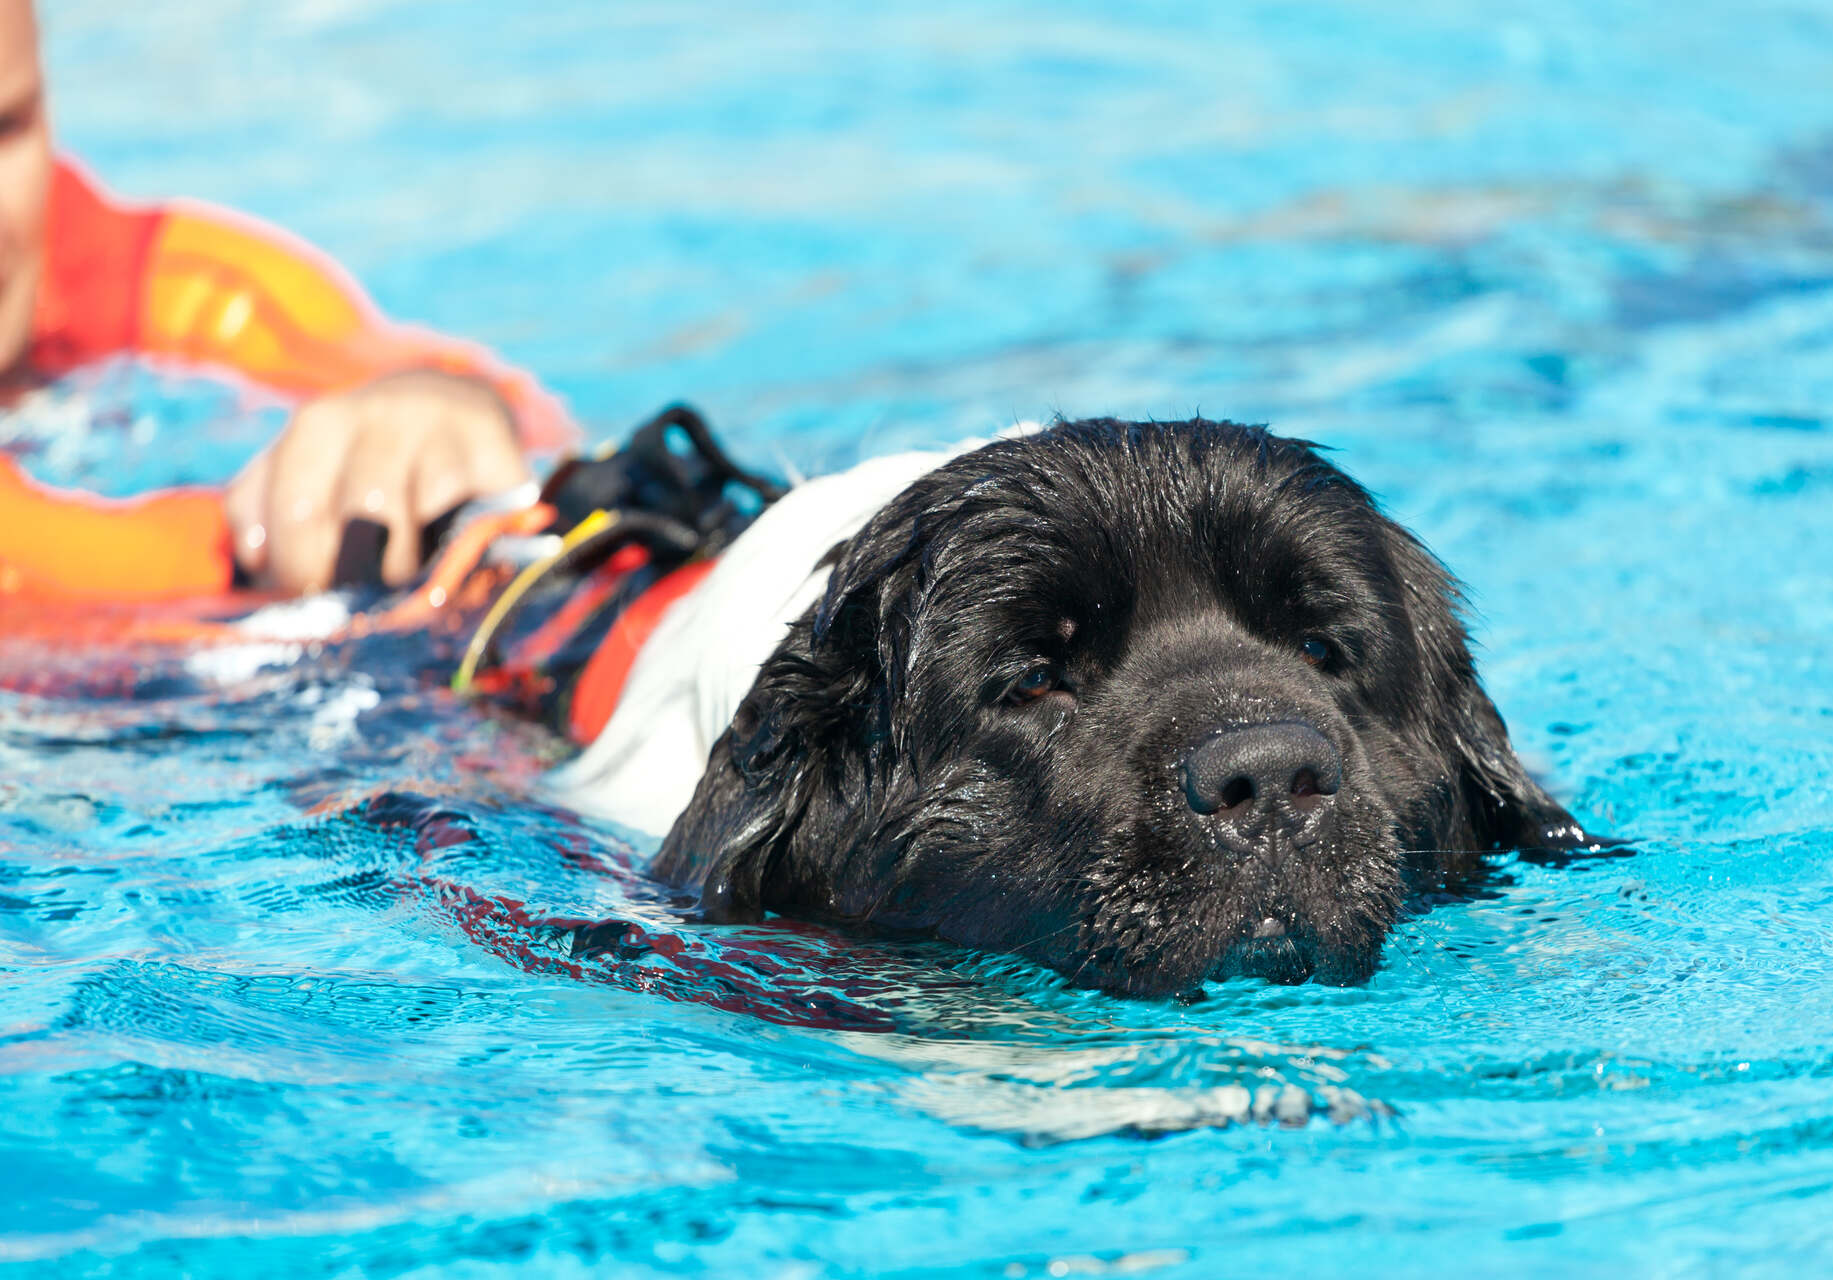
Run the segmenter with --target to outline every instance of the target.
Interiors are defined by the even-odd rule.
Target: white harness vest
[[[905,453],[864,462],[847,471],[801,483],[762,514],[721,557],[703,581],[668,609],[637,657],[611,719],[580,756],[549,774],[549,784],[566,804],[652,834],[663,835],[690,802],[712,748],[792,622],[818,600],[825,589],[828,570],[814,566],[836,544],[856,534],[878,510],[917,479],[981,440],[951,451]]]

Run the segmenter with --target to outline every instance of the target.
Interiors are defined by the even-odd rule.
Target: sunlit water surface
[[[1215,986],[1194,1006],[1116,1002],[1011,961],[796,928],[696,929],[639,876],[645,848],[539,800],[553,745],[532,729],[463,709],[410,672],[313,652],[199,687],[169,654],[53,654],[0,640],[0,667],[58,677],[63,693],[0,693],[0,1265],[230,1276],[521,1270],[560,1274],[1222,1275],[1255,1272],[1789,1272],[1833,1264],[1833,14],[1805,4],[1070,6],[605,6],[196,2],[179,7],[64,0],[44,7],[60,133],[122,191],[203,195],[275,218],[333,249],[396,313],[481,338],[541,374],[607,435],[674,397],[696,400],[752,460],[810,472],[1051,413],[1238,417],[1326,443],[1471,584],[1486,677],[1527,758],[1588,825],[1636,837],[1634,857],[1559,869],[1504,864],[1500,893],[1407,921],[1366,988]],[[232,390],[118,365],[78,375],[0,419],[0,434],[40,475],[115,492],[229,475],[278,418]]]

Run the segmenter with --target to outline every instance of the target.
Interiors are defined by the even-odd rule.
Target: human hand
[[[292,593],[319,591],[330,585],[345,524],[354,518],[375,521],[389,529],[381,576],[390,586],[407,582],[419,568],[420,532],[426,524],[465,500],[513,487],[529,479],[507,407],[486,384],[470,378],[433,371],[390,374],[365,385],[312,400],[297,411],[279,438],[246,466],[228,487],[225,498],[237,562],[260,585]]]

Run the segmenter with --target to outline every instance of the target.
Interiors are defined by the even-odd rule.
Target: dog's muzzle
[[[1297,720],[1223,727],[1199,742],[1183,759],[1184,795],[1192,812],[1218,823],[1246,830],[1264,830],[1270,825],[1294,830],[1332,803],[1342,781],[1342,758],[1336,747],[1313,727]]]

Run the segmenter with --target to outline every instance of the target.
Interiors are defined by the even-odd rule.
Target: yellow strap
[[[527,592],[550,570],[583,544],[613,527],[621,520],[621,513],[602,510],[594,511],[580,521],[564,538],[559,548],[547,556],[527,566],[510,584],[492,606],[468,644],[464,657],[452,679],[451,689],[459,695],[470,694],[477,670],[497,631]]]

